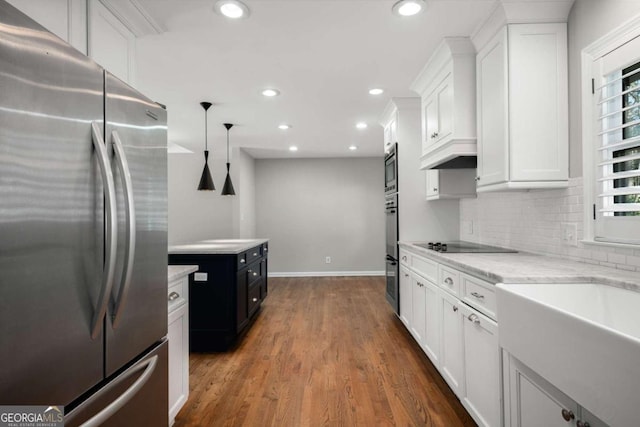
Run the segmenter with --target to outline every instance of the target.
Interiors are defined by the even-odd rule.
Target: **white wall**
[[[345,274],[352,272],[367,272],[383,274],[385,266],[385,225],[382,158],[337,158],[333,159],[259,159],[255,161],[256,201],[256,220],[257,236],[270,238],[269,265],[271,273],[315,273],[328,274],[334,272]],[[327,256],[332,258],[331,264],[324,263]]]
[[[570,138],[570,183],[569,189],[557,190],[504,193],[478,193],[478,199],[463,199],[460,204],[461,226],[461,239],[497,245],[528,251],[565,257],[585,262],[599,264],[622,269],[640,271],[640,249],[616,248],[578,243],[578,248],[562,245],[561,232],[563,222],[576,224],[578,231],[578,240],[584,237],[582,161],[583,142],[581,131],[581,65],[580,58],[582,49],[640,12],[640,1],[616,0],[576,0],[570,13],[568,22],[569,64],[569,116]],[[469,221],[473,223],[473,235],[466,232]]]
[[[198,191],[197,188],[204,165],[203,152],[191,154],[168,154],[168,198],[169,210],[168,214],[169,224],[168,240],[170,245],[206,239],[223,238],[232,238],[236,237],[232,224],[232,206],[235,196],[220,196],[226,173],[225,159],[209,159],[209,164],[216,190],[212,192],[206,191]]]

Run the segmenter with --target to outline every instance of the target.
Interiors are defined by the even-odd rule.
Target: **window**
[[[611,51],[594,61],[594,89],[596,134],[595,145],[595,186],[593,219],[595,220],[594,235],[595,240],[629,243],[640,243],[640,38],[635,38]]]

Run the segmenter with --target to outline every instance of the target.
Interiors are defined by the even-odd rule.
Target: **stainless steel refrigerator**
[[[166,112],[161,106],[144,97],[4,1],[0,0],[0,405],[65,405],[65,426],[81,425],[160,426],[168,424],[167,367],[167,195]]]

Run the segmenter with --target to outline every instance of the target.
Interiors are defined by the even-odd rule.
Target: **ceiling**
[[[417,96],[408,88],[444,36],[468,36],[488,17],[494,5],[494,0],[428,0],[427,10],[417,16],[402,18],[390,12],[395,0],[244,0],[252,12],[248,19],[230,20],[213,11],[214,0],[136,0],[162,32],[137,38],[135,86],[150,97],[169,106],[169,141],[199,153],[204,149],[204,111],[198,103],[208,100],[214,104],[209,111],[209,147],[217,155],[224,155],[226,132],[222,124],[228,122],[236,124],[230,133],[231,146],[244,148],[255,158],[381,156],[383,152],[382,129],[377,121],[390,97]],[[266,99],[260,91],[267,87],[279,89],[281,96]],[[381,86],[385,91],[381,96],[368,95],[368,89]],[[367,122],[368,128],[361,130],[355,128],[356,122]],[[280,123],[291,124],[291,129],[284,131],[277,128]],[[294,154],[288,150],[289,145],[299,146]],[[356,151],[347,150],[351,144],[358,146]]]

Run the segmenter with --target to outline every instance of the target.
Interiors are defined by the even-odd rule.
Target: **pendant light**
[[[230,123],[223,123],[227,131],[227,161],[226,165],[227,169],[227,173],[223,188],[221,194],[222,195],[235,195],[234,189],[229,172],[230,168],[229,157],[229,131],[234,125]]]
[[[210,191],[216,190],[215,188],[208,165],[208,141],[207,114],[207,110],[213,105],[209,102],[201,102],[200,104],[205,111],[205,152],[204,150],[205,163],[204,167],[199,184],[197,189],[201,191],[203,190]]]

